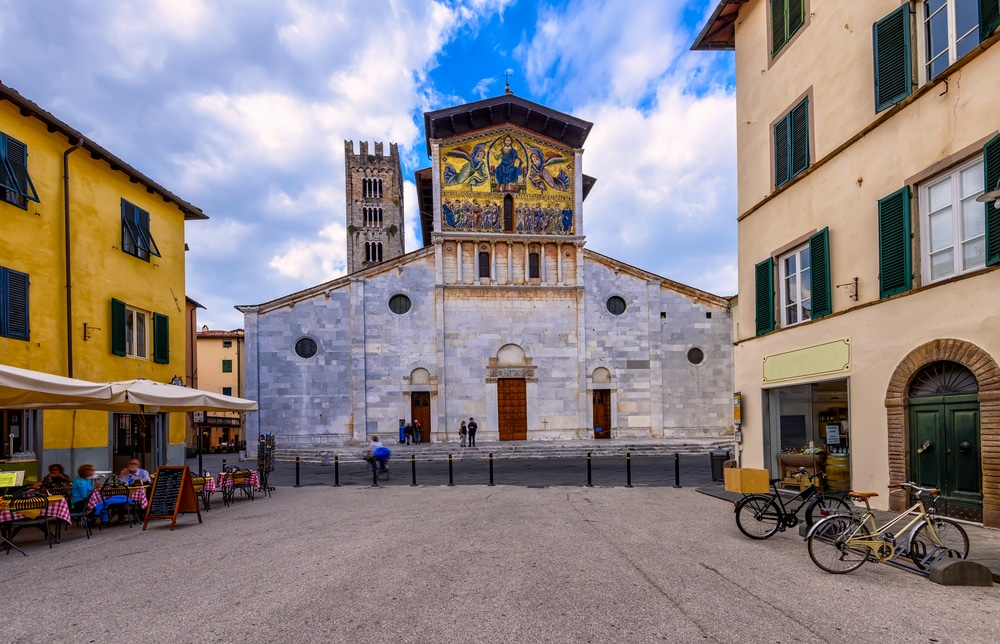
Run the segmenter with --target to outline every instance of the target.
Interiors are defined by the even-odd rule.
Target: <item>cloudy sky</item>
[[[584,172],[599,179],[583,209],[588,248],[657,274],[722,295],[736,293],[735,122],[732,53],[689,52],[690,44],[719,0],[666,0],[659,2],[599,0],[0,0],[0,79],[210,215],[211,220],[187,223],[187,294],[207,307],[198,320],[217,330],[243,327],[242,316],[233,305],[260,303],[345,274],[346,247],[343,140],[398,142],[404,163],[407,250],[419,248],[413,171],[429,165],[423,145],[423,112],[502,94],[507,69],[514,94],[595,123],[585,148]]]

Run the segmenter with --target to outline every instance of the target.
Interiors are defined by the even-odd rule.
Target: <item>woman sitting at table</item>
[[[71,484],[72,480],[66,475],[64,467],[60,464],[56,463],[48,466],[48,473],[41,482],[42,487],[47,488],[56,488]]]
[[[94,484],[93,477],[95,471],[93,465],[87,464],[83,464],[78,469],[78,477],[72,481],[71,504],[74,512],[80,512],[85,510],[87,502],[94,489]]]

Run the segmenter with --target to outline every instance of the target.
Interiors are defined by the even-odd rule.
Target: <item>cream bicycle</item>
[[[868,500],[878,494],[850,492],[848,497],[864,501],[867,510],[860,518],[852,515],[832,515],[817,522],[807,535],[808,549],[812,561],[823,570],[835,574],[843,574],[856,570],[869,560],[884,562],[904,555],[909,557],[918,569],[924,570],[942,559],[966,559],[969,547],[968,537],[960,523],[935,515],[935,505],[941,490],[934,488],[924,488],[910,482],[888,485],[891,490],[905,489],[917,499],[914,505],[882,526],[877,526]],[[931,495],[930,507],[926,510],[921,497],[925,494]],[[897,551],[898,543],[903,543],[902,550]],[[912,515],[905,525],[899,525]]]

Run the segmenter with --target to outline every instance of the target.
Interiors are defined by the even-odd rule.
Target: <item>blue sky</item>
[[[582,210],[588,248],[680,282],[727,296],[736,290],[735,117],[731,53],[690,52],[688,48],[718,0],[671,0],[647,3],[616,0],[435,0],[0,0],[0,79],[204,211],[211,220],[187,223],[187,294],[207,307],[198,320],[217,330],[243,327],[234,305],[259,303],[341,276],[346,268],[343,140],[398,142],[404,161],[407,249],[417,249],[415,170],[429,165],[423,145],[422,112],[502,94],[506,69],[515,94],[595,123],[585,147],[584,172],[599,179]]]

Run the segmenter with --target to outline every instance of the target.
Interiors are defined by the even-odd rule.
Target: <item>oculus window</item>
[[[612,296],[607,301],[606,305],[609,312],[614,315],[622,315],[626,309],[626,302],[621,296]]]
[[[305,337],[298,340],[295,345],[295,352],[300,358],[307,359],[312,358],[317,352],[317,344],[312,338]]]

